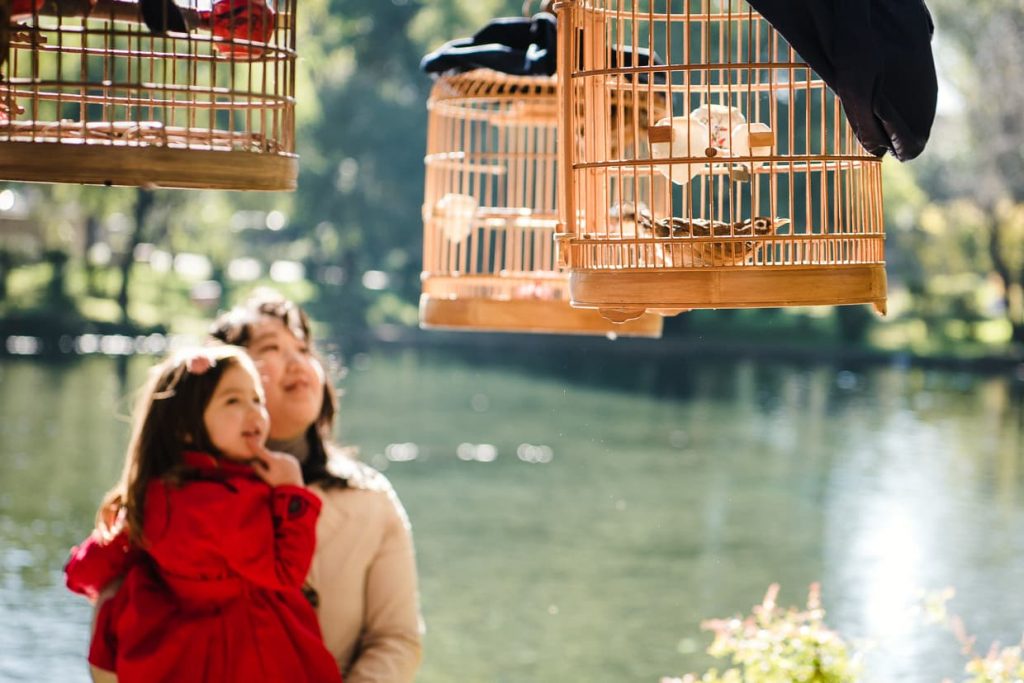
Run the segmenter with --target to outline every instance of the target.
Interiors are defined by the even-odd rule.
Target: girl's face
[[[280,319],[265,315],[252,327],[252,336],[247,351],[256,364],[266,392],[266,403],[270,418],[270,437],[278,440],[293,439],[304,433],[318,418],[323,407],[325,375],[322,366],[313,355],[308,343],[296,337]]]
[[[253,368],[247,363],[233,365],[225,370],[203,414],[204,424],[212,444],[228,459],[244,461],[253,458],[253,442],[262,445],[267,438],[269,421],[262,388]]]

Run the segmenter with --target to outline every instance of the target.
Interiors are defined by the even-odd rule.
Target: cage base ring
[[[420,299],[420,326],[425,329],[446,329],[466,331],[595,335],[613,334],[619,336],[657,338],[661,336],[663,321],[661,316],[650,314],[618,325],[604,319],[597,310],[574,308],[564,300],[500,300],[477,298],[444,298],[423,294]]]
[[[149,186],[169,188],[271,191],[293,191],[297,185],[298,159],[295,155],[255,153],[244,151],[220,151],[160,147],[49,142],[0,142],[0,179],[27,182],[59,182],[119,186]]]
[[[570,292],[573,306],[595,309],[644,309],[651,313],[677,313],[681,309],[722,308],[749,308],[826,305],[872,304],[877,312],[884,315],[886,311],[886,274],[883,264],[852,264],[825,266],[786,266],[767,268],[711,268],[647,271],[607,271],[573,270],[570,276]]]

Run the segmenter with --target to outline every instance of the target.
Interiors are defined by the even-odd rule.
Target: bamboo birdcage
[[[162,10],[166,33],[153,32],[145,25],[139,0],[14,0],[11,21],[0,21],[0,33],[0,180],[243,190],[294,190],[297,178],[294,127],[296,41],[295,16],[297,0],[183,0]]]
[[[563,223],[558,236],[560,256],[569,268],[572,305],[599,309],[610,319],[627,320],[648,310],[670,315],[687,309],[871,303],[884,314],[886,298],[880,160],[868,154],[856,140],[836,96],[767,21],[742,0],[565,0],[556,4],[559,20],[559,60],[562,137]],[[617,131],[610,123],[623,107],[645,107],[652,112],[646,131],[634,119],[632,131]],[[641,66],[616,56],[640,48],[661,57]]]
[[[557,220],[557,97],[555,77],[510,75],[486,69],[479,69],[438,78],[428,101],[428,130],[423,214],[424,230],[422,289],[420,317],[422,327],[483,331],[645,336],[660,337],[662,320],[654,314],[623,324],[613,324],[594,311],[571,308],[568,297],[568,273],[557,269],[554,236]]]

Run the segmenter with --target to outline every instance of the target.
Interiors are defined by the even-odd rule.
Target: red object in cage
[[[267,43],[275,30],[276,16],[274,9],[263,0],[217,0],[210,12],[200,12],[200,18],[203,24],[209,26],[213,35],[226,42],[215,42],[214,47],[222,56],[248,59],[260,57],[264,51],[260,48],[234,41],[249,41],[257,43]]]
[[[13,18],[17,19],[26,15],[30,15],[40,10],[46,0],[13,0],[10,11]]]

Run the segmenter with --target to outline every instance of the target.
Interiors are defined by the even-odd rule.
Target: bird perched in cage
[[[637,215],[637,225],[648,234],[661,239],[684,238],[733,238],[742,237],[761,238],[775,234],[779,228],[789,223],[789,219],[759,216],[731,223],[700,218],[669,217],[656,220],[644,215]],[[672,265],[681,267],[739,265],[747,263],[765,245],[759,239],[745,240],[724,239],[720,242],[697,242],[685,245],[673,244],[669,255]]]
[[[608,212],[608,234],[623,237],[637,237],[637,230],[638,216],[650,222],[651,216],[649,209],[643,202],[637,203],[626,201],[613,205]]]
[[[640,213],[637,219],[638,225],[658,237],[706,237],[763,236],[774,233],[779,228],[789,223],[789,219],[765,217],[761,216],[732,223],[699,218],[688,219],[677,217],[669,217],[653,221],[649,215]]]
[[[688,219],[677,217],[669,217],[654,221],[647,215],[640,213],[636,222],[643,228],[662,238],[683,236],[690,237],[724,237],[763,236],[772,234],[780,227],[789,223],[789,219],[772,218],[761,216],[732,223],[699,218]]]

